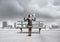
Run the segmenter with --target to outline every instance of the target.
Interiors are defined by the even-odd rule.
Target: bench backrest
[[[33,28],[43,28],[43,26],[44,24],[39,21],[32,21]],[[22,28],[26,28],[28,23],[27,21],[17,21],[16,26]]]

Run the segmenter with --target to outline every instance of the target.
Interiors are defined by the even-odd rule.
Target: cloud
[[[25,16],[25,14],[28,14],[27,11],[33,12],[32,13],[36,13],[37,16],[37,18],[47,19],[48,20],[50,19],[50,20],[53,20],[53,19],[60,19],[60,6],[58,5],[59,4],[59,0],[0,0],[0,21],[3,18],[3,19],[7,19],[8,18],[8,19],[11,18],[11,19],[14,18],[17,19],[17,18],[23,18]],[[58,4],[57,4],[58,3]],[[56,4],[56,5],[55,4]],[[56,6],[57,5],[57,6]]]
[[[24,9],[16,0],[5,0],[7,1],[3,0],[0,0],[0,19],[8,19],[12,18],[10,19],[15,18],[19,16],[23,13]]]
[[[27,7],[31,0],[16,0],[25,10],[29,7]]]
[[[53,4],[56,5],[60,6],[60,0],[54,0]]]

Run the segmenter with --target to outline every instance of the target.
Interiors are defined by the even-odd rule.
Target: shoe
[[[30,35],[29,35],[27,36],[32,36]]]

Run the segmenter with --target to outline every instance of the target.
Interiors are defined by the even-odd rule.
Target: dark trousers
[[[30,27],[28,27],[28,35],[31,36],[32,26]]]

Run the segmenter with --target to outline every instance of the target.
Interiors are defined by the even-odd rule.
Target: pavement
[[[32,33],[32,36],[28,36],[28,33],[24,33],[24,32],[28,32],[28,30],[26,29],[23,30],[23,33],[21,33],[19,29],[0,29],[0,42],[60,42],[60,30],[41,30],[41,31],[40,35],[38,32],[37,34],[38,30],[32,30],[32,32],[36,32],[37,33]]]

